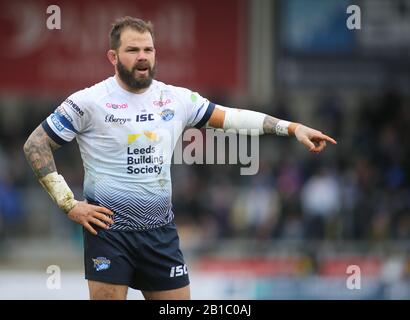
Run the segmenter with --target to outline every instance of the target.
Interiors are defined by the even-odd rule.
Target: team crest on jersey
[[[97,257],[96,259],[92,258],[92,259],[94,263],[94,268],[98,271],[109,269],[111,261],[105,257]]]
[[[170,109],[167,109],[163,110],[160,114],[161,118],[165,121],[167,121],[171,120],[174,116],[174,110]]]

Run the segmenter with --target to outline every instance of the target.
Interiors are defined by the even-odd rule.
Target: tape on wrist
[[[290,125],[290,122],[288,121],[283,120],[279,120],[276,125],[275,127],[275,131],[276,135],[281,136],[289,136],[289,132],[288,129]]]
[[[52,172],[39,180],[41,184],[48,193],[53,200],[61,209],[67,213],[79,202],[74,199],[74,195],[73,193],[65,181],[64,177],[56,172]]]

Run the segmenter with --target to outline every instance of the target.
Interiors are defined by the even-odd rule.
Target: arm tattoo
[[[51,139],[40,125],[35,129],[27,140],[24,146],[24,151],[26,158],[33,170],[38,179],[43,177],[52,172],[57,171],[56,168],[52,152],[61,146],[57,144]]]
[[[276,134],[276,129],[275,131],[276,125],[280,119],[267,115],[264,120],[263,125],[263,129],[265,134]]]

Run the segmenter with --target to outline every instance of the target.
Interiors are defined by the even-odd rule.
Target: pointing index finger
[[[337,144],[337,141],[330,137],[324,134],[320,134],[319,137],[320,138],[324,140],[328,141],[333,144]]]

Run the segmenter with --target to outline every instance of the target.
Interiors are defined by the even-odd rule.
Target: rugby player
[[[189,275],[180,247],[172,209],[170,164],[163,159],[169,151],[166,145],[168,136],[179,135],[184,127],[208,127],[228,130],[255,129],[258,134],[274,134],[282,136],[293,136],[311,152],[318,153],[325,148],[327,142],[335,144],[335,140],[321,132],[299,123],[285,121],[262,113],[217,105],[189,89],[173,86],[154,80],[155,70],[155,50],[152,24],[136,18],[122,17],[115,22],[110,32],[110,48],[106,55],[116,71],[114,75],[88,88],[75,92],[59,105],[31,134],[24,145],[25,155],[40,183],[69,219],[83,226],[85,277],[88,281],[90,299],[126,299],[129,287],[140,290],[146,299],[190,299]],[[75,138],[78,142],[84,167],[84,201],[77,201],[62,175],[57,172],[52,152]],[[175,131],[179,123],[181,128]]]

